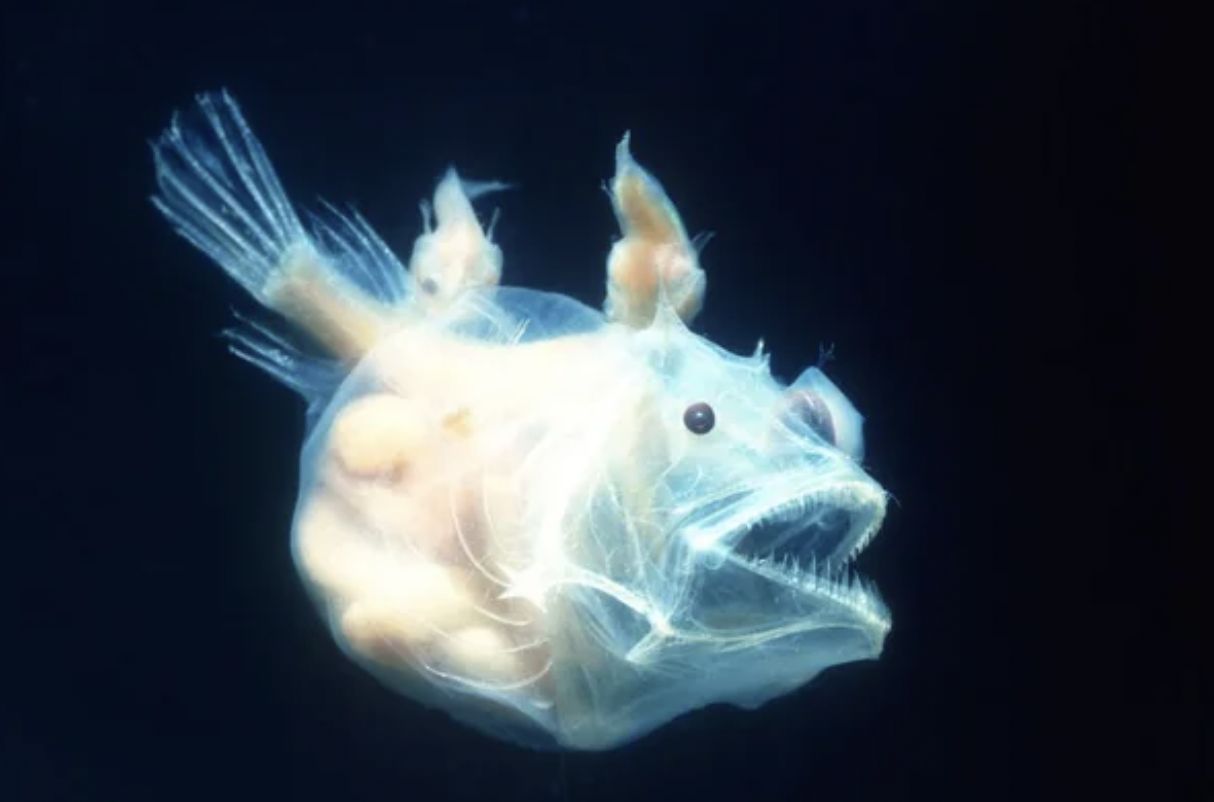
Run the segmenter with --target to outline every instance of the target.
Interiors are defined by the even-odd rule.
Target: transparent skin
[[[244,323],[230,334],[233,350],[303,395],[309,410],[291,544],[299,572],[342,650],[387,685],[495,736],[537,748],[608,749],[636,739],[683,713],[716,702],[752,708],[802,686],[827,667],[879,656],[891,619],[873,589],[848,566],[882,526],[887,494],[862,468],[862,417],[816,366],[785,387],[771,375],[764,355],[732,355],[689,329],[707,287],[697,248],[659,183],[633,160],[625,135],[608,190],[623,234],[607,258],[607,299],[602,313],[564,296],[500,285],[502,257],[471,201],[505,185],[467,182],[449,170],[423,210],[424,229],[406,267],[360,218],[335,213],[304,228],[232,98],[219,94],[200,97],[194,124],[176,121],[154,145],[159,192],[153,200],[175,227],[281,319]]]

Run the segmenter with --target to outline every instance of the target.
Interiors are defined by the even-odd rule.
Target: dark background
[[[1177,387],[1194,374],[1170,338],[1188,318],[1167,275],[1171,131],[1157,61],[1165,48],[1158,22],[1129,4],[946,2],[449,3],[109,2],[78,0],[3,7],[3,278],[0,301],[7,350],[0,392],[3,604],[0,689],[0,800],[497,800],[1207,799],[1214,742],[1198,658],[1209,624],[1180,625],[1203,572],[1176,549],[1189,532],[1180,510],[1200,480],[1171,457],[1189,430]],[[146,201],[153,183],[147,143],[197,91],[224,86],[238,97],[296,200],[351,201],[401,250],[419,230],[415,205],[450,162],[468,176],[516,181],[498,229],[509,281],[599,301],[613,220],[601,190],[618,136],[631,128],[635,155],[663,180],[691,228],[719,233],[703,256],[711,287],[700,330],[737,351],[765,337],[780,372],[792,376],[833,342],[832,375],[867,416],[870,469],[897,497],[884,533],[861,561],[894,610],[895,628],[881,662],[843,667],[804,691],[750,714],[721,708],[694,714],[619,752],[558,758],[489,741],[382,689],[339,656],[297,582],[286,546],[303,412],[294,396],[228,355],[215,334],[251,302],[167,228]]]

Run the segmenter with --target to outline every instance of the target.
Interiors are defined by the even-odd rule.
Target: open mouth
[[[694,545],[710,565],[733,564],[777,584],[839,606],[881,629],[889,629],[889,613],[872,584],[854,571],[854,562],[879,531],[885,512],[885,493],[871,482],[860,478],[796,491],[788,485],[741,491],[721,499],[690,530]]]

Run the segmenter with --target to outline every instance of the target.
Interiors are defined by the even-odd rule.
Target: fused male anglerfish
[[[627,136],[620,142],[609,192],[623,234],[610,251],[603,313],[561,295],[499,286],[503,256],[471,204],[503,184],[467,182],[449,170],[422,211],[424,226],[406,266],[358,216],[331,212],[305,227],[233,99],[222,93],[200,97],[193,125],[176,119],[153,147],[159,191],[153,200],[175,228],[288,325],[246,319],[230,336],[233,350],[303,395],[309,407],[291,546],[300,574],[342,649],[387,684],[484,731],[531,746],[602,750],[633,740],[690,710],[719,701],[750,708],[797,688],[829,666],[879,656],[891,620],[874,590],[849,567],[882,525],[887,494],[862,468],[862,418],[819,368],[811,367],[787,387],[773,378],[765,357],[733,355],[689,329],[706,289],[698,249],[659,183],[633,160]]]

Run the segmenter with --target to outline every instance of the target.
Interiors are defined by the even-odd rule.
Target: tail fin
[[[234,100],[227,92],[199,95],[196,108],[202,119],[185,126],[178,115],[152,147],[159,192],[151,200],[179,233],[207,255],[263,305],[278,312],[318,339],[331,353],[348,362],[355,362],[381,335],[393,307],[399,307],[408,297],[405,269],[393,253],[361,218],[332,210],[309,231],[291,205],[266,154]],[[253,361],[284,382],[282,353],[261,337],[261,346],[251,349]],[[246,325],[244,332],[256,336]]]
[[[225,92],[200,95],[197,100],[205,125],[183,128],[179,114],[153,147],[159,193],[151,200],[177,231],[214,261],[263,304],[270,305],[263,292],[287,253],[294,248],[313,248],[311,240],[287,198],[270,163],[235,101]]]

